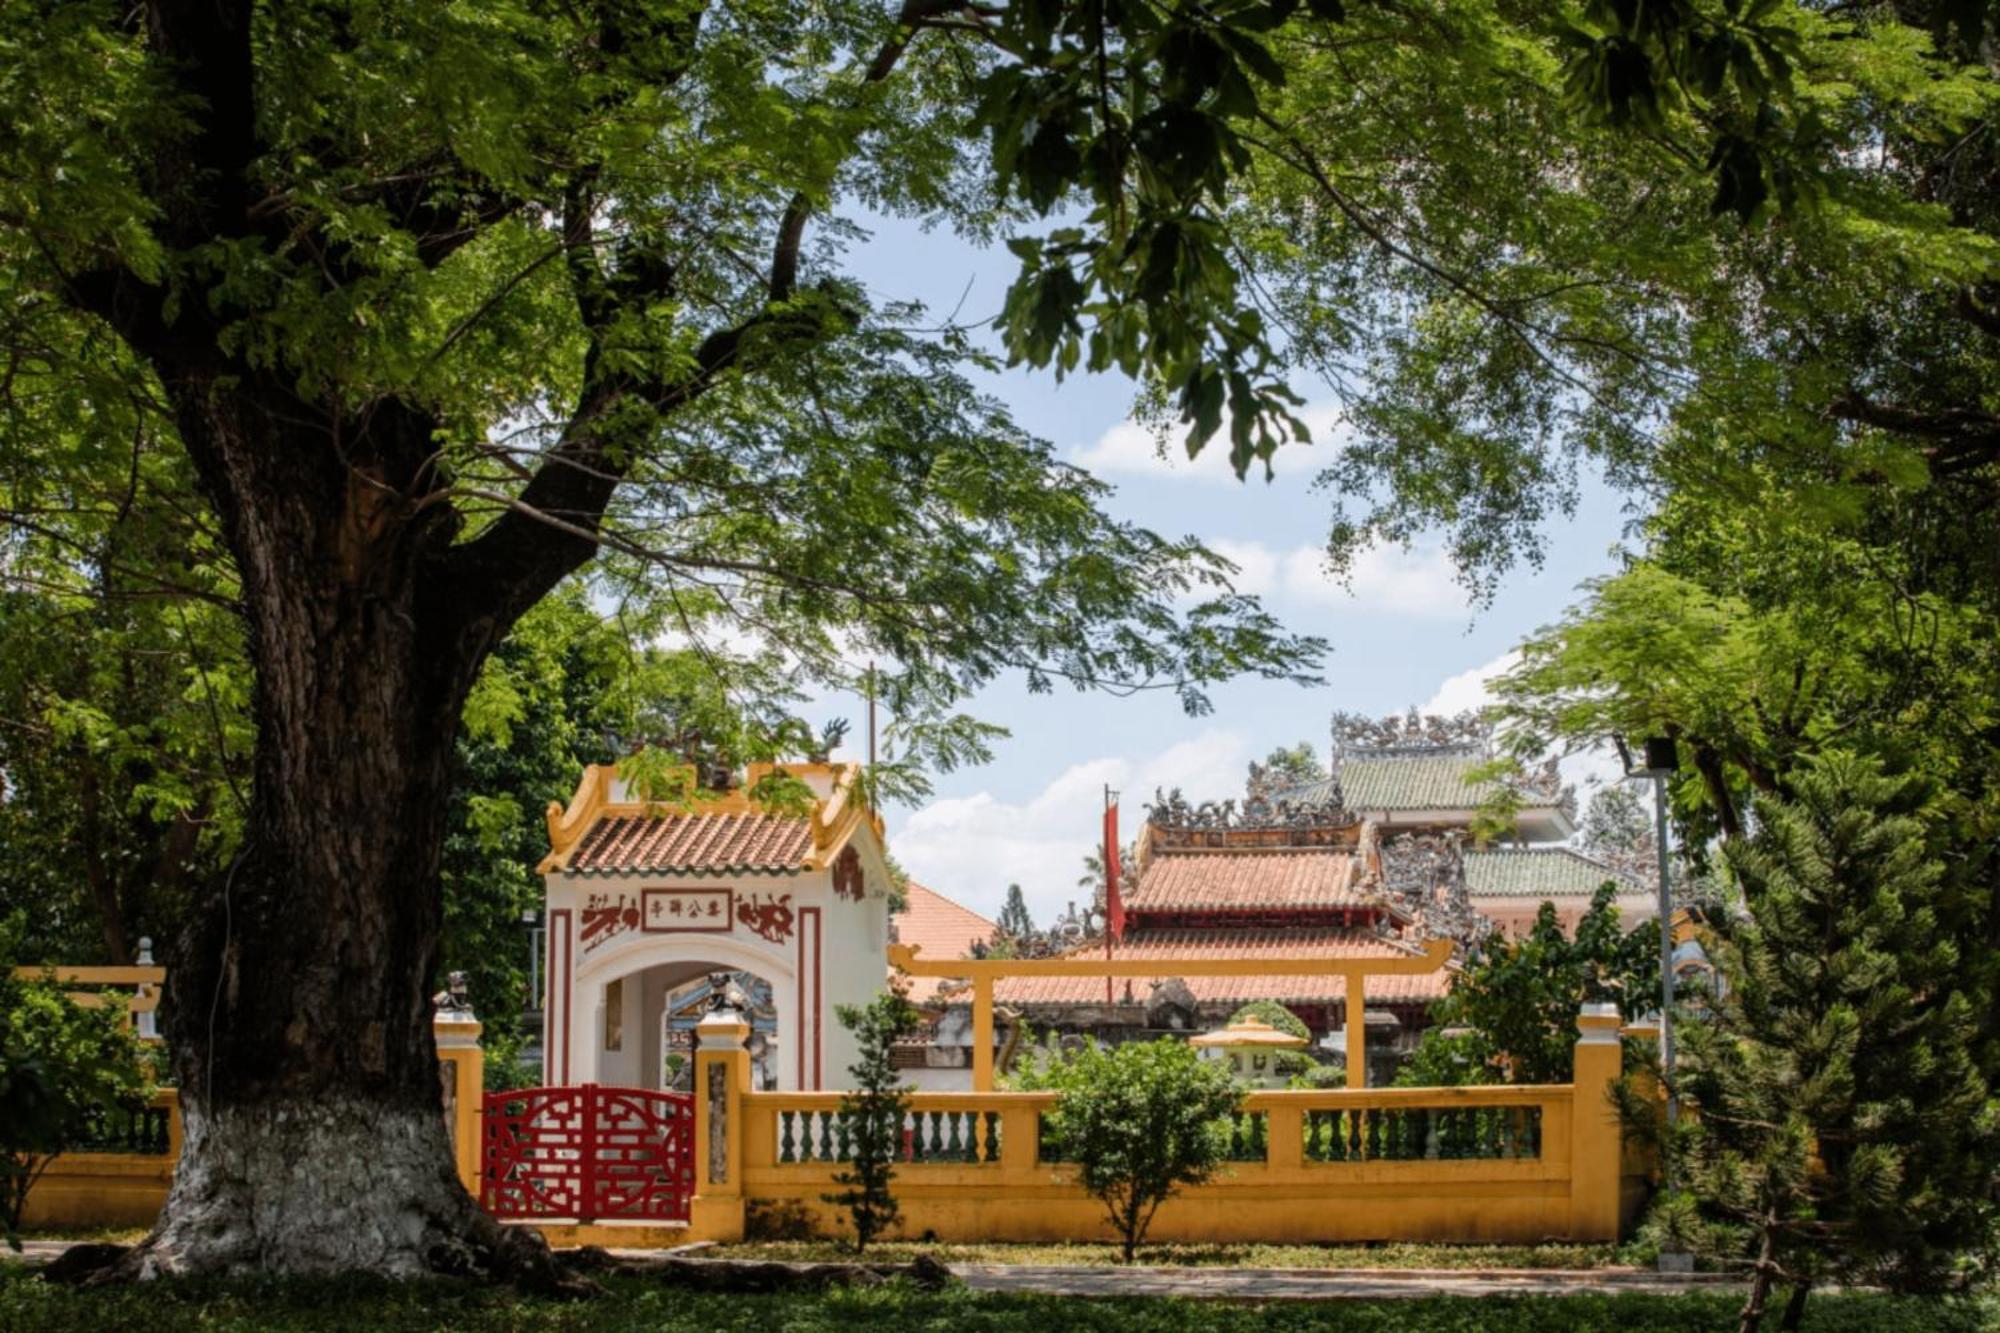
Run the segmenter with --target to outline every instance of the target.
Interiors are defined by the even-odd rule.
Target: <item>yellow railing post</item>
[[[165,1105],[169,1112],[167,1157],[170,1161],[177,1164],[184,1146],[185,1130],[178,1089],[173,1087],[161,1087],[156,1094],[155,1102]]]
[[[974,979],[973,1026],[973,1090],[984,1092],[994,1091],[994,1050],[993,1013],[994,983],[990,976],[981,975]]]
[[[1000,1163],[1003,1173],[1029,1174],[1037,1164],[1040,1110],[1036,1105],[1018,1105],[1013,1096],[1001,1108],[1001,1140]]]
[[[1622,1051],[1619,1043],[1620,1017],[1615,1004],[1585,1004],[1579,1018],[1579,1038],[1575,1048],[1571,1119],[1571,1240],[1576,1241],[1616,1241],[1619,1225],[1623,1135],[1611,1097],[1611,1088],[1622,1076]]]
[[[468,1192],[478,1196],[481,1152],[481,1115],[483,1095],[483,1051],[478,1041],[484,1026],[467,1010],[439,1009],[434,1017],[434,1033],[444,1094],[448,1099],[446,1121],[452,1144],[458,1176]]]
[[[1305,1112],[1301,1106],[1288,1102],[1281,1105],[1272,1105],[1266,1109],[1267,1163],[1272,1170],[1300,1168],[1304,1160],[1304,1137],[1303,1128]]]
[[[743,1098],[750,1088],[750,1064],[746,1044],[751,1025],[733,1010],[711,1011],[696,1027],[697,1046],[694,1087],[695,1127],[694,1141],[696,1192],[690,1204],[689,1239],[741,1241],[744,1227],[743,1175],[745,1127]]]
[[[1366,1013],[1365,974],[1351,971],[1344,979],[1346,1086],[1351,1089],[1366,1088]]]

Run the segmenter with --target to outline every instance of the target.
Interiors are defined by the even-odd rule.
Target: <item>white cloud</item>
[[[1224,538],[1206,541],[1208,548],[1237,566],[1238,572],[1230,577],[1236,592],[1261,596],[1270,594],[1277,588],[1285,558],[1260,543],[1239,541]],[[1200,589],[1201,595],[1207,595],[1207,589]]]
[[[1194,800],[1237,794],[1250,753],[1246,736],[1234,731],[1210,728],[1139,763],[1106,756],[1063,768],[1037,795],[1023,803],[1007,803],[984,791],[965,797],[936,800],[912,813],[890,835],[891,848],[900,863],[919,882],[990,917],[997,914],[1009,883],[1020,883],[1037,922],[1047,923],[1071,901],[1087,896],[1076,884],[1085,854],[1096,849],[1100,838],[1104,786],[1121,792],[1122,827],[1127,838],[1135,831],[1156,788],[1180,787]]]
[[[1329,568],[1323,550],[1307,545],[1280,551],[1258,542],[1219,538],[1205,543],[1239,568],[1231,581],[1237,591],[1316,607],[1418,618],[1451,618],[1467,614],[1466,591],[1455,582],[1453,564],[1441,548],[1423,545],[1409,550],[1393,547],[1372,547],[1354,560],[1348,580],[1338,579]]]
[[[1455,580],[1455,567],[1441,547],[1426,545],[1409,548],[1374,546],[1361,553],[1352,563],[1346,580],[1338,579],[1328,567],[1323,551],[1304,546],[1286,555],[1284,586],[1295,597],[1335,607],[1424,618],[1463,616],[1468,612],[1466,592]]]
[[[1422,705],[1421,711],[1428,714],[1450,715],[1483,707],[1495,701],[1490,685],[1493,680],[1510,670],[1520,661],[1519,650],[1509,650],[1493,660],[1446,678],[1427,702]]]
[[[1069,461],[1100,477],[1135,476],[1236,484],[1237,478],[1229,460],[1230,449],[1225,432],[1213,437],[1193,460],[1185,452],[1185,428],[1176,422],[1169,426],[1163,439],[1143,424],[1128,418],[1105,431],[1095,442],[1073,449]],[[1297,413],[1310,432],[1311,447],[1322,448],[1338,440],[1343,430],[1339,406],[1327,400],[1307,404]],[[1299,445],[1288,443],[1282,446],[1274,465],[1295,468],[1311,459]],[[1253,464],[1252,477],[1262,477],[1261,465]]]
[[[1509,651],[1487,662],[1446,678],[1431,697],[1421,707],[1421,712],[1448,715],[1483,707],[1496,701],[1490,684],[1519,663],[1521,655],[1518,649]],[[1576,789],[1579,807],[1587,803],[1593,792],[1605,784],[1625,780],[1622,765],[1613,747],[1605,745],[1565,755],[1558,760],[1562,780]]]

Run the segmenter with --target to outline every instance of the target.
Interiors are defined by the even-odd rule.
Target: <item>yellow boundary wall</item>
[[[1257,1092],[1246,1095],[1244,1111],[1265,1116],[1264,1160],[1232,1163],[1220,1177],[1163,1205],[1149,1234],[1159,1241],[1275,1242],[1400,1240],[1524,1243],[1616,1240],[1639,1191],[1625,1177],[1646,1164],[1627,1155],[1609,1092],[1622,1071],[1616,1012],[1592,1005],[1580,1018],[1574,1083],[1560,1086]],[[940,1114],[978,1140],[979,1163],[907,1163],[898,1168],[893,1189],[902,1211],[895,1235],[953,1241],[1076,1241],[1113,1239],[1100,1204],[1079,1187],[1073,1167],[1038,1160],[1039,1117],[1054,1106],[1053,1093],[914,1093],[911,1108],[920,1118]],[[767,1210],[791,1214],[830,1236],[844,1225],[840,1211],[824,1202],[838,1167],[829,1161],[781,1162],[780,1131],[787,1115],[796,1134],[838,1112],[839,1093],[752,1093],[742,1023],[718,1014],[702,1025],[697,1060],[696,1195],[684,1239],[738,1240],[752,1214]],[[1313,1114],[1343,1113],[1348,1125],[1407,1110],[1444,1111],[1508,1108],[1539,1112],[1539,1148],[1533,1157],[1448,1160],[1312,1161],[1303,1148]],[[549,1227],[552,1240],[582,1239],[582,1228]],[[999,1152],[987,1152],[988,1116],[999,1124]],[[618,1237],[617,1227],[595,1227],[591,1238]],[[632,1233],[626,1244],[647,1244],[651,1230]],[[712,1137],[716,1122],[743,1129]]]
[[[1650,1164],[1624,1144],[1608,1093],[1622,1071],[1616,1013],[1588,1008],[1580,1019],[1574,1083],[1554,1086],[1253,1092],[1242,1109],[1264,1117],[1263,1159],[1231,1163],[1218,1178],[1163,1205],[1149,1234],[1159,1241],[1341,1242],[1387,1240],[1519,1243],[1615,1240],[1642,1193]],[[702,1022],[696,1063],[695,1193],[687,1227],[540,1226],[554,1243],[657,1245],[742,1238],[752,1214],[790,1212],[824,1234],[839,1234],[845,1218],[824,1200],[839,1166],[827,1161],[780,1162],[780,1130],[788,1114],[796,1135],[838,1113],[839,1094],[751,1092],[746,1024],[732,1014],[714,1014]],[[922,1162],[899,1165],[893,1187],[903,1213],[896,1235],[958,1242],[1113,1240],[1100,1205],[1077,1185],[1074,1167],[1039,1160],[1039,1118],[1055,1104],[1050,1093],[914,1093],[912,1110],[959,1125],[976,1142],[981,1162]],[[1305,1141],[1314,1116],[1339,1115],[1350,1125],[1415,1109],[1436,1112],[1510,1109],[1539,1116],[1538,1151],[1532,1156],[1459,1160],[1310,1160]],[[158,1103],[169,1107],[169,1152],[158,1156],[76,1152],[55,1159],[30,1195],[25,1224],[37,1229],[150,1225],[165,1198],[183,1137],[177,1096],[165,1088]],[[439,1016],[439,1053],[458,1171],[468,1190],[477,1190],[482,1072],[476,1021]],[[998,1152],[988,1142],[988,1123],[998,1126]]]
[[[75,1229],[97,1227],[150,1227],[166,1197],[182,1142],[182,1122],[176,1089],[162,1088],[151,1104],[169,1110],[167,1151],[162,1154],[83,1152],[62,1154],[50,1162],[28,1194],[22,1224],[25,1229]]]
[[[166,1198],[183,1144],[184,1130],[177,1089],[160,1088],[151,1104],[169,1112],[167,1151],[160,1154],[87,1152],[64,1153],[51,1161],[28,1194],[22,1222],[24,1230],[151,1227]],[[448,1127],[459,1178],[476,1195],[479,1175],[483,1057],[478,1041],[482,1026],[469,1015],[439,1014],[435,1027]]]

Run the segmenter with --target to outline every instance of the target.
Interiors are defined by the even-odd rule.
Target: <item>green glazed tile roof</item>
[[[1496,792],[1498,784],[1491,782],[1467,783],[1466,776],[1489,760],[1477,753],[1348,758],[1337,776],[1349,810],[1474,809]]]
[[[1473,897],[1517,897],[1539,899],[1567,897],[1589,898],[1606,879],[1620,881],[1622,892],[1639,892],[1641,887],[1630,883],[1606,866],[1565,847],[1507,848],[1465,852],[1464,863],[1467,892]]]

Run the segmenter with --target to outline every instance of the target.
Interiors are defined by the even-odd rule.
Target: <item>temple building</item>
[[[1191,804],[1177,792],[1159,793],[1147,812],[1121,897],[1127,924],[1109,952],[1120,961],[1159,960],[1159,976],[1111,983],[1088,977],[1009,977],[995,984],[995,998],[1013,1020],[1034,1032],[1117,1041],[1219,1029],[1247,1001],[1273,1000],[1295,1013],[1313,1034],[1309,1054],[1332,1063],[1346,1059],[1347,998],[1341,978],[1309,975],[1183,976],[1173,965],[1189,959],[1362,957],[1404,951],[1414,955],[1439,936],[1465,944],[1530,925],[1545,899],[1571,927],[1606,880],[1620,885],[1619,906],[1635,920],[1650,909],[1643,885],[1561,844],[1576,831],[1574,799],[1551,762],[1526,771],[1500,762],[1491,728],[1475,716],[1421,716],[1415,713],[1381,720],[1336,714],[1327,777],[1288,785],[1253,764],[1245,799]],[[1428,1010],[1449,985],[1449,971],[1378,977],[1368,984],[1363,1009],[1368,1084],[1385,1085],[1430,1020]],[[935,1062],[957,1061],[951,1048],[969,1041],[968,1024],[950,1010],[957,995],[948,987],[936,997]],[[1103,954],[1102,913],[1091,918],[1091,937],[1068,948],[1079,956]]]
[[[856,764],[754,765],[712,794],[675,803],[647,800],[608,766],[589,767],[568,806],[553,802],[546,813],[551,849],[539,866],[545,884],[546,1026],[543,1044],[544,1081],[551,1085],[601,1083],[652,1088],[683,1086],[692,1030],[712,988],[740,991],[731,1007],[751,1013],[753,1066],[759,1085],[790,1091],[840,1086],[856,1055],[855,1039],[835,1019],[838,1006],[868,1003],[884,984],[892,884],[880,817],[863,803]],[[804,790],[807,808],[785,814],[751,797],[765,779],[782,774]]]

